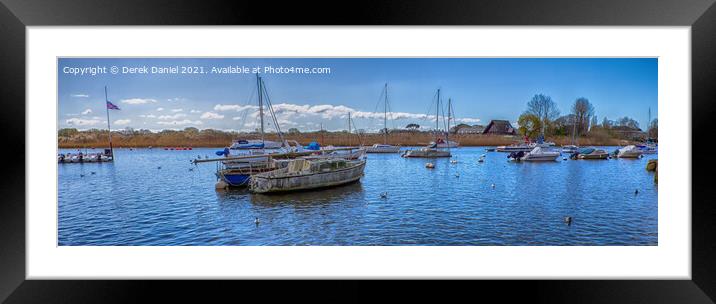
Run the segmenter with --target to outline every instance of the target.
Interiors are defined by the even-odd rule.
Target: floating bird
[[[157,169],[161,169],[161,166],[158,166]]]
[[[92,175],[96,174],[96,172],[92,171],[91,173]]]
[[[483,161],[484,163],[484,157],[483,159],[482,157],[478,159],[478,162],[482,163]]]
[[[430,168],[431,169],[435,167],[436,166],[432,163],[426,163],[425,166],[426,168]]]
[[[189,168],[189,171],[193,171],[193,168]]]
[[[639,192],[637,188],[634,193],[636,195],[638,195]]]
[[[259,217],[256,217],[254,223],[257,225],[261,224],[260,223],[259,219],[257,218]]]
[[[459,162],[456,160],[450,160],[450,163],[452,164],[456,164]]]
[[[495,187],[495,184],[493,184],[495,183],[491,184],[491,186],[494,190]]]
[[[564,218],[564,222],[568,225],[571,225],[572,221],[572,217],[571,216],[567,216]]]
[[[386,192],[382,192],[381,194],[380,192],[380,197],[384,199],[386,199],[388,197],[388,193]]]
[[[203,158],[199,155],[196,157],[199,159]]]
[[[563,157],[563,161],[564,159],[566,162],[567,158],[568,157]]]
[[[84,174],[80,174],[80,177],[84,177],[85,175]]]

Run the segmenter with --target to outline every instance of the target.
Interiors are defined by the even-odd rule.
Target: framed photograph
[[[319,14],[312,4],[290,5],[262,19],[271,4],[231,4],[95,3],[3,0],[0,10],[0,35],[3,39],[2,100],[9,143],[0,226],[0,297],[10,302],[126,302],[139,285],[128,280],[149,279],[156,292],[170,292],[155,280],[312,279],[494,279],[482,288],[519,288],[539,295],[536,300],[562,302],[585,299],[591,302],[713,302],[716,286],[712,230],[716,213],[710,203],[708,150],[694,149],[694,140],[708,137],[716,70],[716,10],[712,1],[608,2],[596,6],[585,1],[545,1],[539,4],[453,1],[381,2],[363,4],[348,14]]]

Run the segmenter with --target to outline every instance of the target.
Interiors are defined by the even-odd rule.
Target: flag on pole
[[[120,110],[120,108],[109,101],[106,101],[106,103],[107,109]]]

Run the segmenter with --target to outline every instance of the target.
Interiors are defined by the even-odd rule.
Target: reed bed
[[[112,132],[113,147],[226,147],[235,139],[260,139],[260,134],[242,134],[216,131],[208,132],[189,133],[179,131],[175,132],[148,133],[144,134],[124,134],[120,132]],[[314,140],[324,146],[330,145],[339,146],[356,146],[362,144],[367,146],[384,142],[384,136],[380,134],[366,134],[360,135],[343,132],[314,132],[310,133],[287,134],[283,137],[289,140],[294,140],[305,146]],[[107,132],[81,132],[69,136],[60,136],[58,140],[58,148],[99,148],[108,146]],[[461,146],[492,146],[507,145],[523,141],[521,136],[472,134],[451,135],[450,139],[459,142]],[[435,139],[433,134],[425,132],[405,132],[388,135],[388,144],[407,146],[421,146],[427,144]],[[582,146],[602,146],[624,145],[632,143],[621,139],[602,136],[581,136],[576,139],[575,144]],[[572,143],[572,138],[565,136],[554,136],[547,139],[559,145],[568,145]],[[265,139],[274,141],[279,139],[276,134],[266,134]]]

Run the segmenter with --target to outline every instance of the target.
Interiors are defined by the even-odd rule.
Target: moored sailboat
[[[383,131],[384,135],[384,140],[383,144],[375,144],[372,146],[366,148],[366,153],[396,153],[400,152],[400,146],[395,146],[388,144],[388,129],[387,125],[388,101],[388,84],[386,83],[384,87],[384,93],[383,91],[384,99],[384,127]]]
[[[439,149],[437,142],[439,138],[440,129],[439,125],[440,109],[440,89],[437,90],[436,111],[435,119],[436,121],[436,125],[435,134],[436,138],[434,142],[427,146],[416,150],[409,150],[404,153],[402,157],[411,158],[428,158],[447,157],[451,157],[450,148],[448,144],[447,150],[443,150]],[[446,137],[449,137],[449,132],[446,132]],[[449,141],[449,138],[446,139]],[[449,131],[449,125],[448,128]]]

